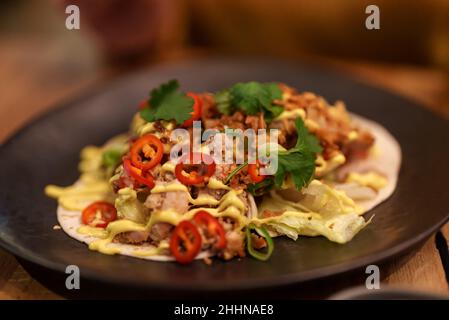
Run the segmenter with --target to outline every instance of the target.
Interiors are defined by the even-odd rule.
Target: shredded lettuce
[[[137,223],[143,223],[146,221],[147,211],[143,205],[138,201],[136,191],[130,188],[123,188],[118,191],[118,196],[115,201],[115,205],[119,217],[133,221]]]
[[[317,180],[313,180],[310,184],[299,193],[296,201],[285,200],[277,192],[273,191],[265,197],[259,208],[259,212],[263,213],[266,210],[273,212],[285,211],[280,215],[266,218],[260,218],[256,221],[259,225],[263,225],[270,231],[273,236],[280,235],[285,235],[295,240],[301,235],[308,236],[324,236],[330,240],[339,243],[345,243],[349,241],[363,228],[368,224],[362,216],[363,209],[356,205],[354,201],[343,192],[333,189]]]

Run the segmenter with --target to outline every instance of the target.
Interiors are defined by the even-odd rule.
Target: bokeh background
[[[337,70],[415,101],[444,117],[449,117],[449,0],[187,0],[0,0],[0,143],[38,115],[98,84],[145,67],[217,55],[272,57],[312,63]],[[406,265],[394,264],[384,283],[448,294],[449,287],[433,237]],[[0,298],[41,299],[60,297],[41,285],[18,264],[14,257],[0,250]],[[81,11],[81,30],[66,30],[65,7],[70,4],[78,4]],[[380,30],[366,30],[365,25],[365,7],[375,3],[380,9]],[[449,240],[449,224],[441,231]]]
[[[1,0],[0,6],[0,117],[10,119],[0,127],[0,137],[7,136],[25,121],[49,106],[91,84],[152,64],[219,54],[269,56],[327,64],[358,76],[366,77],[383,86],[390,87],[427,105],[442,114],[449,115],[448,75],[449,71],[449,0],[382,0],[370,1],[324,0],[57,0]],[[65,6],[77,3],[81,12],[81,30],[67,30],[65,26]],[[365,8],[370,4],[376,4],[380,9],[381,29],[368,31],[365,27]],[[22,105],[28,105],[26,115],[18,111]]]
[[[20,98],[29,88],[35,95],[35,107],[27,113],[26,119],[38,113],[41,107],[50,105],[92,82],[110,78],[151,64],[218,54],[267,56],[329,64],[353,74],[367,76],[372,80],[410,96],[443,114],[449,115],[448,75],[449,71],[449,0],[388,0],[366,1],[327,0],[323,1],[307,0],[105,0],[1,0],[0,5],[0,82],[0,117],[13,117],[0,130],[0,136],[4,136],[19,126],[19,120],[15,121],[15,113],[19,112],[16,103],[30,103]],[[70,4],[79,5],[81,13],[81,30],[67,30],[65,26],[65,7]],[[376,4],[380,9],[381,29],[368,31],[365,27],[365,8],[370,4]],[[394,78],[378,73],[383,69],[396,74]],[[416,74],[403,73],[404,69]]]
[[[311,55],[429,65],[449,70],[449,2],[445,0],[379,0],[373,1],[315,0],[76,0],[2,0],[0,6],[1,11],[0,28],[2,38],[28,39],[38,41],[45,45],[57,45],[68,50],[75,58],[77,53],[92,55],[104,49],[109,55],[124,56],[140,53],[153,56],[186,47],[200,47],[220,52],[273,55],[297,58],[306,55]],[[81,32],[68,32],[64,27],[64,6],[77,3],[81,10],[82,25]],[[370,4],[376,4],[381,10],[381,30],[368,32],[364,27],[365,9]]]

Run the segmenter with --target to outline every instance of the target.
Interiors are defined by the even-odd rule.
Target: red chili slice
[[[182,124],[182,127],[188,127],[192,126],[193,122],[193,121],[198,120],[201,118],[202,106],[202,101],[196,94],[192,93],[187,93],[186,95],[190,97],[194,100],[192,116]]]
[[[101,228],[106,228],[109,223],[117,219],[117,211],[115,207],[110,203],[102,201],[98,201],[91,204],[85,208],[82,212],[82,223],[89,226]]]
[[[198,230],[191,222],[187,221],[182,221],[177,225],[172,234],[170,241],[170,249],[172,254],[179,263],[186,264],[191,262],[196,257],[200,250],[202,245],[201,236]]]
[[[149,187],[151,190],[155,185],[154,180],[150,172],[143,170],[133,166],[131,163],[130,159],[126,158],[123,161],[124,170],[128,173],[129,177],[130,176],[140,184]]]
[[[256,183],[262,182],[266,177],[265,175],[260,175],[259,168],[264,166],[257,159],[255,164],[249,164],[248,167],[248,172],[253,182]]]
[[[181,158],[175,168],[175,175],[178,180],[182,183],[186,185],[193,185],[200,184],[204,182],[206,178],[210,177],[215,173],[216,165],[212,157],[206,154],[200,153],[191,153]],[[202,163],[198,164],[192,164],[194,158],[202,159]],[[189,159],[189,164],[185,163]]]
[[[217,239],[215,243],[215,249],[222,249],[226,248],[227,242],[224,229],[221,223],[216,218],[206,211],[202,210],[194,214],[193,220],[199,227],[204,226],[207,232],[206,236],[210,237],[214,237]]]
[[[148,134],[136,140],[131,147],[130,151],[132,164],[136,167],[143,170],[148,170],[154,167],[159,164],[162,159],[164,151],[164,147],[161,141],[155,135]]]
[[[139,103],[138,108],[140,110],[142,110],[148,107],[149,107],[149,105],[148,100],[143,100]]]

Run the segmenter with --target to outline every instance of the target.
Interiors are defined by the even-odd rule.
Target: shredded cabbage
[[[313,180],[308,187],[303,189],[295,202],[286,200],[273,190],[270,195],[266,195],[259,208],[259,212],[262,213],[266,210],[273,212],[284,211],[281,215],[264,218],[259,217],[256,222],[260,225],[264,225],[269,230],[273,236],[280,235],[285,235],[295,240],[301,235],[308,236],[316,236],[320,235],[324,236],[330,240],[339,243],[345,243],[349,241],[363,228],[368,224],[362,216],[363,210],[350,198],[343,192],[333,189],[317,180]]]
[[[115,205],[119,217],[133,221],[137,223],[145,223],[147,216],[147,210],[138,200],[136,191],[130,188],[123,188],[118,191],[118,196],[115,201]]]

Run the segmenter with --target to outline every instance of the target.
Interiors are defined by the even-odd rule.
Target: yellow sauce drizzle
[[[306,115],[304,110],[302,109],[295,109],[291,110],[284,110],[279,116],[274,119],[274,121],[278,120],[289,119],[295,119],[299,117],[303,119],[305,119]]]
[[[57,199],[60,205],[67,210],[76,211],[81,211],[90,203],[96,201],[107,199],[110,195],[110,185],[105,181],[96,180],[87,184],[83,184],[66,187],[60,187],[53,185],[46,186],[45,193],[49,197]]]
[[[351,172],[346,179],[346,182],[353,182],[361,186],[364,186],[369,187],[377,191],[383,188],[387,185],[388,181],[385,177],[375,172],[370,171],[372,172],[362,173]]]
[[[223,182],[213,177],[211,177],[208,182],[208,183],[207,187],[211,189],[219,189],[226,190],[230,190],[233,188],[231,188],[223,183]]]
[[[90,249],[106,254],[113,254],[120,253],[120,249],[108,246],[113,240],[115,236],[121,233],[132,231],[146,231],[150,230],[154,224],[163,222],[175,225],[179,224],[182,220],[188,220],[192,219],[196,212],[200,210],[206,210],[212,215],[216,217],[228,217],[233,218],[239,227],[244,227],[250,220],[243,215],[247,209],[244,202],[238,197],[243,191],[230,190],[219,200],[209,195],[202,195],[195,199],[188,195],[191,204],[205,206],[218,206],[215,208],[198,208],[192,209],[185,213],[181,214],[173,210],[165,210],[152,213],[149,220],[146,225],[136,223],[129,220],[120,220],[110,223],[106,229],[107,237],[92,242],[89,246]],[[179,185],[184,186],[178,183],[171,183],[158,189],[153,193],[162,192],[184,191],[179,189]],[[151,248],[138,254],[146,256],[158,254],[163,248]],[[89,229],[82,229],[84,234],[95,236],[93,233],[89,233]]]
[[[136,223],[129,220],[119,220],[112,222],[107,226],[106,230],[108,233],[108,237],[94,241],[89,244],[89,249],[110,255],[120,253],[121,250],[118,248],[108,246],[113,240],[115,236],[119,234],[124,232],[135,231],[144,231],[146,230],[145,226]]]
[[[108,237],[108,233],[105,229],[101,228],[98,228],[85,225],[81,225],[77,230],[77,232],[81,234],[95,237],[103,239]]]

